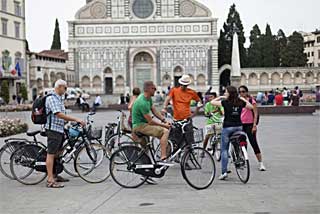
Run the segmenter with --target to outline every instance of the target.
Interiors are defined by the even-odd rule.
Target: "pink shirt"
[[[250,124],[254,123],[254,121],[253,110],[245,108],[242,109],[241,118],[241,122],[244,124]],[[250,98],[252,99],[252,105],[255,105],[256,103],[255,99],[254,98]],[[246,99],[249,100],[249,98]]]

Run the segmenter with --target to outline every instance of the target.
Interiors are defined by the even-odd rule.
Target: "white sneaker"
[[[229,176],[227,175],[229,174],[225,173],[221,175],[220,175],[218,179],[220,180],[224,180]]]
[[[266,168],[262,162],[260,162],[260,165],[259,170],[262,171],[266,171]]]

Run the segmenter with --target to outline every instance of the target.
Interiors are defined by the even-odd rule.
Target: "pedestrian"
[[[120,105],[124,105],[125,103],[125,98],[124,94],[120,94]]]
[[[282,93],[283,98],[284,102],[285,107],[286,106],[289,104],[289,97],[290,99],[289,94],[289,89],[288,91],[286,87],[284,87]]]
[[[280,91],[276,91],[276,95],[274,99],[275,99],[275,101],[274,105],[277,106],[282,106],[283,104],[283,97],[281,92]]]
[[[299,106],[300,98],[296,90],[294,90],[291,96],[290,100],[291,100],[289,105],[292,106]]]
[[[100,95],[98,94],[96,94],[95,100],[93,104],[92,111],[95,112],[96,112],[97,106],[98,108],[101,104],[102,106],[102,101]]]
[[[257,93],[257,95],[256,99],[257,103],[263,104],[262,103],[264,99],[264,93],[260,91]]]
[[[47,188],[61,188],[65,186],[59,182],[67,182],[68,180],[54,174],[53,170],[54,160],[58,155],[61,151],[63,145],[64,137],[64,129],[65,121],[72,121],[80,123],[83,127],[85,124],[85,122],[79,119],[66,115],[64,103],[63,96],[66,91],[67,87],[67,83],[63,80],[60,79],[55,82],[54,91],[51,96],[48,96],[45,103],[47,116],[47,122],[45,126],[47,138],[47,150],[46,165],[48,177],[47,180]]]
[[[262,161],[262,155],[257,140],[257,128],[259,116],[258,111],[257,104],[254,98],[250,95],[247,87],[243,85],[239,87],[239,92],[240,96],[244,98],[252,104],[253,108],[253,110],[245,108],[242,109],[241,116],[241,120],[243,128],[243,130],[247,135],[250,143],[253,149],[257,159],[259,163],[259,170],[261,171],[265,171],[266,169]]]
[[[141,93],[140,89],[136,87],[137,88],[134,88],[132,92],[133,94],[133,96],[132,96],[128,105],[128,109],[130,114],[128,120],[128,124],[131,129],[132,129],[132,108],[135,101],[140,94]]]
[[[228,86],[225,92],[225,96],[221,96],[211,101],[212,105],[217,106],[223,106],[224,110],[224,116],[223,127],[221,137],[221,165],[222,173],[219,177],[219,180],[224,180],[228,177],[227,173],[229,144],[230,144],[229,138],[231,134],[238,131],[242,131],[241,114],[243,108],[254,109],[251,103],[247,100],[239,96],[236,88],[232,86]]]
[[[85,99],[81,96],[79,99],[80,99],[80,104],[82,111],[82,112],[89,111],[90,108],[89,105]]]
[[[157,90],[157,92],[155,96],[155,102],[157,103],[161,103],[163,100],[161,95],[159,90],[158,92]]]
[[[126,96],[125,100],[126,98],[126,103],[129,104],[130,100],[130,96],[128,92]]]
[[[275,95],[274,97],[273,90],[272,90],[270,91],[269,91],[268,95],[268,99],[267,104],[269,105],[273,105],[274,103]]]
[[[21,102],[22,98],[20,94],[18,94],[16,98],[17,103],[18,105],[22,103]]]

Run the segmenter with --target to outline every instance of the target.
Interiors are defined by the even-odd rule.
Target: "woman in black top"
[[[223,123],[223,127],[221,135],[221,163],[222,173],[219,177],[220,180],[224,180],[227,176],[228,155],[229,147],[229,138],[231,134],[237,131],[242,131],[241,114],[243,108],[254,109],[250,102],[243,98],[239,97],[238,93],[236,88],[232,86],[228,86],[225,92],[225,96],[221,96],[211,101],[212,105],[219,106],[223,106],[225,114],[224,115],[225,117]]]

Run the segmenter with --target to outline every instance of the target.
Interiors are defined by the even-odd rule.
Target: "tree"
[[[244,47],[245,39],[243,28],[244,29],[241,21],[239,13],[237,12],[235,4],[233,4],[230,8],[227,20],[224,24],[223,26],[223,30],[221,30],[219,39],[218,44],[219,42],[218,52],[219,52],[218,56],[219,66],[220,67],[225,64],[231,64],[232,48],[233,33],[236,32],[238,33],[239,45],[240,59],[242,68],[247,66],[246,61],[247,63],[246,50]]]
[[[263,35],[262,40],[262,66],[265,67],[273,67],[275,66],[274,59],[274,38],[272,34],[271,29],[269,24],[267,24],[266,29],[265,35]]]
[[[8,105],[10,99],[9,90],[9,85],[7,80],[3,80],[1,83],[1,88],[0,95],[4,100]]]
[[[307,62],[307,57],[305,53],[304,52],[304,41],[303,36],[299,33],[295,31],[288,39],[288,43],[287,46],[284,51],[282,61],[282,66],[291,67],[296,67],[305,66]]]
[[[287,45],[288,41],[286,36],[282,29],[280,29],[277,34],[278,51],[279,53],[279,66],[282,66],[282,60],[284,56],[285,52],[285,50],[287,47]]]
[[[22,97],[24,101],[28,100],[28,95],[26,86],[23,82],[23,84],[21,84],[20,93],[21,91],[21,97]]]
[[[250,45],[248,49],[248,54],[247,65],[250,67],[261,67],[262,65],[262,57],[261,36],[261,32],[258,25],[257,24],[253,26],[253,28],[250,33]]]
[[[55,26],[54,34],[53,38],[52,47],[51,45],[51,50],[61,50],[60,32],[59,28],[59,24],[58,19],[56,19]]]

